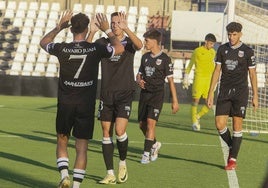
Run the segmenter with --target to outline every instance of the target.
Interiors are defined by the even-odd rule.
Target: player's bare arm
[[[258,106],[258,96],[257,81],[256,68],[249,68],[249,74],[251,85],[253,95],[252,98],[252,104],[254,109],[254,113],[257,110]]]
[[[210,108],[214,107],[213,106],[214,96],[214,92],[218,82],[220,76],[221,70],[221,65],[219,64],[217,64],[214,70],[212,77],[209,91],[207,101],[207,106]]]
[[[123,12],[121,12],[118,14],[119,20],[118,26],[126,33],[133,43],[134,47],[136,50],[140,50],[143,46],[142,41],[128,28],[127,15]]]
[[[72,17],[73,13],[73,12],[69,10],[65,10],[67,11],[63,12],[59,21],[59,22],[56,27],[49,32],[42,38],[40,42],[40,45],[45,51],[46,49],[47,44],[51,43],[59,32],[64,29],[70,27],[70,26],[69,22]]]
[[[86,40],[86,41],[91,43],[93,40],[95,33],[99,31],[99,29],[96,24],[97,22],[96,17],[94,16],[91,17],[90,27],[89,31],[90,31]]]
[[[110,40],[112,46],[114,47],[115,51],[115,55],[122,54],[124,51],[124,47],[114,34],[110,28],[109,25],[109,23],[106,16],[102,13],[98,13],[97,15],[96,13],[96,26],[102,31],[106,33]]]
[[[179,106],[177,94],[176,89],[174,82],[174,81],[173,77],[168,77],[168,79],[167,77],[168,81],[170,89],[170,90],[172,97],[172,105],[171,103],[172,113],[174,114],[179,110]]]

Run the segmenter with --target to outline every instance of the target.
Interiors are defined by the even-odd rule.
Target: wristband
[[[109,33],[113,31],[111,29],[107,29],[105,32],[108,36],[108,32]]]

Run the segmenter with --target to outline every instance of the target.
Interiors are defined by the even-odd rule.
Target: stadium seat
[[[37,13],[36,15],[36,10],[28,10],[26,16],[26,18],[36,19]]]
[[[26,58],[26,62],[27,60],[27,56],[31,54],[38,54],[39,50],[39,45],[37,44],[32,44],[32,42],[29,46],[28,51]]]
[[[127,9],[126,6],[118,6],[117,12],[118,11],[119,12],[123,12],[127,13]]]
[[[40,10],[38,14],[37,19],[47,19],[48,13],[46,10]]]
[[[24,24],[24,26],[21,33],[23,35],[31,36],[32,35],[32,31],[31,27],[26,27]]]
[[[143,24],[147,24],[148,22],[148,17],[145,15],[140,15],[138,19],[138,23]]]
[[[49,10],[53,11],[60,12],[61,9],[60,4],[59,2],[52,2],[51,7],[51,9]]]
[[[47,2],[41,2],[39,10],[41,11],[45,11],[48,12],[50,10],[49,3]]]
[[[4,10],[2,11],[6,10],[6,1],[1,0],[0,3],[0,10]]]
[[[128,15],[127,19],[128,23],[132,23],[136,24],[137,20],[136,22],[136,15]]]
[[[47,22],[46,28],[50,28],[51,29],[55,27],[57,23],[55,19],[49,19]]]
[[[13,62],[22,62],[20,63],[24,62],[24,56],[25,58],[24,53],[18,52],[16,52],[13,60],[15,61]]]
[[[59,12],[54,10],[53,11],[51,7],[51,12],[50,10],[48,20],[54,20],[58,21],[59,16]]]
[[[42,53],[41,50],[37,57],[37,63],[43,63],[44,64],[48,62],[47,55],[46,53]]]
[[[35,54],[31,52],[27,53],[25,60],[25,62],[29,62],[34,63],[36,62],[36,54]]]
[[[138,13],[138,8],[135,6],[130,6],[128,12],[129,15],[135,15],[135,17]]]
[[[32,72],[32,76],[44,76],[45,74],[45,64],[43,63],[36,63],[34,71]]]
[[[80,3],[74,3],[73,7],[73,11],[75,14],[78,13],[82,12],[83,8],[83,5]]]
[[[95,9],[95,13],[105,13],[104,9],[104,5],[96,5]]]
[[[28,8],[28,2],[26,1],[20,1],[18,5],[18,10],[22,10],[26,11]]]
[[[30,2],[29,5],[29,10],[39,11],[37,10],[39,10],[39,6],[38,2]]]
[[[184,68],[184,66],[183,59],[174,59],[173,63],[174,61],[174,69],[176,69],[183,70]]]
[[[46,24],[46,23],[45,19],[37,19],[35,25],[35,27],[41,28],[45,28]]]
[[[18,44],[18,46],[16,52],[18,52],[26,54],[27,52],[27,48],[26,44]]]
[[[21,73],[22,64],[23,63],[14,61],[11,66],[11,68],[9,72],[10,75],[20,75]]]
[[[115,12],[115,6],[113,5],[108,5],[106,9],[106,14],[110,15],[111,14],[114,12]]]
[[[45,75],[47,77],[57,77],[58,73],[57,69],[57,65],[54,63],[49,63],[47,67],[47,69]]]
[[[21,35],[19,40],[19,44],[24,44],[28,45],[30,40],[29,41],[29,36],[27,35]]]
[[[23,68],[21,72],[21,75],[26,76],[31,76],[33,69],[33,63],[31,62],[25,62],[23,66]]]
[[[139,23],[137,27],[137,32],[142,32],[140,33],[144,32],[145,33],[147,29],[146,26],[146,24],[143,24]]]
[[[33,31],[33,35],[39,36],[43,36],[43,28],[39,27],[35,27]]]
[[[10,10],[16,10],[17,9],[17,5],[16,1],[7,1],[7,8],[5,9]]]
[[[88,14],[86,15],[91,16],[93,13],[94,15],[94,8],[92,4],[85,4],[84,9],[85,14]]]
[[[33,35],[31,39],[31,44],[34,44],[39,45],[41,38],[41,36],[35,35]]]
[[[149,8],[147,7],[141,6],[140,8],[139,15],[143,15],[148,16],[149,14]]]
[[[20,17],[15,17],[13,21],[13,27],[17,27],[22,28],[23,26],[23,19]]]
[[[7,18],[12,18],[10,19],[14,18],[15,14],[14,10],[12,9],[6,9],[4,17]]]
[[[24,27],[28,27],[33,28],[34,26],[34,22],[33,18],[26,18],[24,23]]]
[[[24,19],[26,17],[26,13],[25,10],[20,10],[20,9],[16,11],[16,13],[15,18],[19,18]]]

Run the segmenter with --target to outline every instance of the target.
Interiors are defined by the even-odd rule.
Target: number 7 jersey
[[[47,48],[47,52],[52,55],[54,55],[58,58],[60,66],[59,73],[58,98],[58,103],[73,104],[80,104],[88,102],[96,99],[96,95],[98,74],[98,69],[101,58],[109,58],[113,56],[114,52],[113,47],[106,46],[94,43],[89,43],[85,41],[78,41],[80,42],[62,43],[52,43],[48,44]]]

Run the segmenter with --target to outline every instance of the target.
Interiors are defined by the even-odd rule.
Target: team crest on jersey
[[[159,109],[154,109],[155,117],[157,117],[160,112]]]
[[[228,50],[225,50],[225,54],[229,53],[228,52]]]
[[[238,54],[239,57],[244,57],[244,51],[239,51]]]
[[[161,59],[157,59],[156,61],[156,65],[161,65],[162,61]]]

